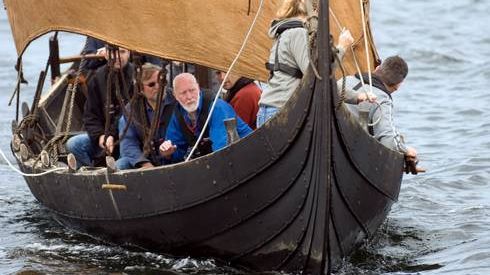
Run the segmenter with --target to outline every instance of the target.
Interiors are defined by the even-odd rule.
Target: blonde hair
[[[142,71],[141,80],[144,81],[150,79],[152,75],[153,75],[155,71],[159,71],[162,69],[161,67],[151,63],[146,63],[142,65]]]
[[[304,0],[283,0],[283,2],[280,7],[276,14],[277,19],[285,19],[294,17],[307,16],[307,13],[306,6],[303,1]]]

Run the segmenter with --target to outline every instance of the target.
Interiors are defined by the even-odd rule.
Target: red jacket
[[[253,129],[257,128],[256,127],[256,123],[257,113],[259,108],[258,104],[261,94],[261,90],[253,81],[239,90],[233,97],[229,103],[230,103],[235,111],[239,117]]]

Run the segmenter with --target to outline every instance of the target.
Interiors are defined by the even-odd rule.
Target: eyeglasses
[[[154,81],[155,82],[152,82],[145,84],[144,85],[151,88],[157,85],[158,83]]]

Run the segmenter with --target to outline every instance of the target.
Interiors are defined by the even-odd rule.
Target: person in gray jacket
[[[375,70],[372,75],[372,93],[377,97],[377,102],[370,103],[366,103],[369,110],[368,123],[368,130],[380,143],[389,148],[400,152],[409,157],[417,158],[417,153],[415,149],[406,146],[400,134],[394,125],[393,114],[393,106],[392,93],[398,90],[408,73],[408,67],[406,62],[399,56],[391,56],[382,62]],[[366,73],[361,76],[357,75],[345,77],[345,90],[347,95],[360,94],[364,94],[371,90],[369,78]],[[358,113],[360,107],[356,106],[350,106],[353,113]],[[343,81],[342,77],[338,82],[339,90]]]
[[[304,25],[307,16],[306,7],[304,0],[284,0],[278,11],[269,31],[269,35],[274,41],[266,67],[270,72],[270,78],[268,82],[268,86],[262,93],[259,103],[259,110],[257,116],[257,127],[261,126],[277,112],[286,102],[299,85],[302,77],[307,71],[309,64],[309,55],[308,32]],[[340,34],[338,43],[339,57],[342,58],[345,52],[346,47],[350,46],[354,41],[350,32],[347,30]]]

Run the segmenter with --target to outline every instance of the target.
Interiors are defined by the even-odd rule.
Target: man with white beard
[[[174,163],[182,161],[188,153],[188,150],[194,146],[202,130],[202,128],[208,116],[214,98],[210,95],[201,91],[195,77],[191,74],[187,73],[183,73],[176,76],[173,81],[173,90],[174,96],[178,103],[170,120],[166,135],[166,140],[159,146],[160,154]],[[237,131],[240,139],[252,132],[251,128],[237,116],[234,110],[229,104],[222,100],[218,99],[208,125],[205,130],[203,137],[192,157],[199,157],[221,149],[227,145],[227,135],[226,128],[224,124],[224,119],[235,118],[237,123]]]

